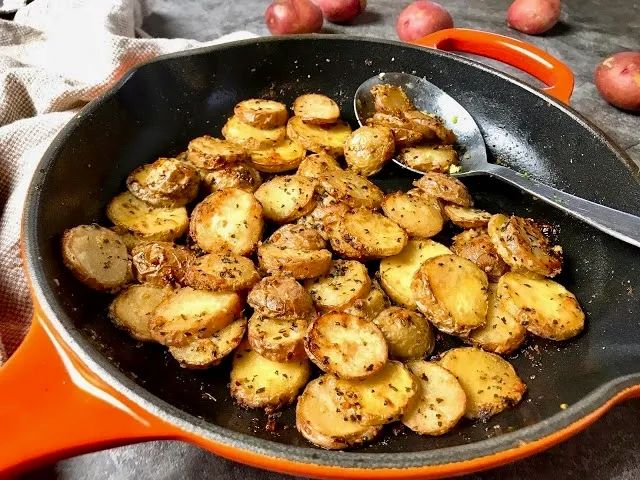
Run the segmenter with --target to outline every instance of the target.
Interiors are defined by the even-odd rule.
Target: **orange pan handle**
[[[498,34],[468,29],[454,28],[438,31],[417,40],[412,43],[427,47],[449,51],[457,51],[479,55],[500,61],[524,71],[535,77],[547,85],[543,90],[547,94],[563,102],[568,104],[574,87],[574,76],[572,71],[566,64],[539,48],[529,43],[523,41]]]
[[[22,345],[0,370],[0,478],[4,478],[55,460],[103,448],[155,439],[172,439],[181,437],[179,430],[156,417],[101,381],[84,366],[73,352],[60,341],[42,313],[36,310],[30,330]]]

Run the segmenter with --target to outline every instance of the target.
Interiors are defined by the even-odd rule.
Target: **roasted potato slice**
[[[432,353],[435,346],[435,336],[429,322],[419,313],[400,307],[393,306],[385,309],[372,320],[381,330],[387,342],[390,357],[403,361],[423,358]]]
[[[562,249],[559,245],[553,246],[549,240],[533,220],[515,216],[508,217],[502,214],[492,215],[488,225],[488,233],[497,252],[507,264],[515,270],[527,270],[545,276],[552,277],[560,273],[562,266]]]
[[[412,237],[427,238],[431,237],[439,233],[442,229],[444,225],[444,219],[440,203],[437,198],[425,194],[421,195],[412,195],[402,192],[396,192],[385,196],[382,204],[382,208],[386,216],[400,226]]]
[[[340,120],[333,124],[329,125],[315,125],[304,122],[300,117],[294,116],[289,119],[287,126],[287,134],[289,138],[299,143],[305,148],[315,153],[326,153],[333,156],[339,156],[344,154],[344,144],[347,138],[351,133],[351,128],[348,123]]]
[[[325,153],[320,153],[318,154],[312,154],[305,157],[298,167],[297,174],[316,180],[318,178],[322,175],[326,175],[329,171],[336,170],[341,171],[342,169],[335,158]]]
[[[151,205],[162,207],[179,207],[190,203],[198,194],[199,176],[197,171],[191,164],[171,158],[160,158],[153,163],[140,166],[131,172],[126,181],[128,190],[138,198]]]
[[[526,331],[514,314],[513,309],[507,304],[510,300],[504,284],[500,292],[496,284],[490,284],[488,294],[488,303],[487,320],[485,325],[472,331],[465,339],[466,342],[479,347],[484,350],[499,354],[507,354],[517,349],[525,340]]]
[[[397,148],[401,148],[413,146],[422,142],[425,140],[423,134],[413,129],[413,125],[411,123],[400,117],[382,113],[375,113],[373,116],[366,120],[366,126],[378,126],[390,128],[394,137],[394,141]]]
[[[210,337],[194,339],[184,346],[179,347],[175,346],[169,347],[169,352],[179,363],[181,367],[191,369],[205,369],[217,365],[237,347],[242,342],[247,325],[247,321],[243,318],[239,318],[220,330],[216,332]]]
[[[226,140],[242,147],[250,151],[270,148],[274,147],[283,141],[286,135],[286,130],[284,126],[277,127],[270,129],[264,129],[258,128],[243,122],[236,116],[231,116],[222,128],[222,134]]]
[[[136,236],[130,231],[122,227],[118,226],[110,227],[110,230],[117,234],[120,239],[125,245],[129,252],[134,248],[139,245],[147,242],[148,241]]]
[[[245,257],[229,253],[216,254],[212,253],[201,256],[193,260],[186,271],[184,282],[191,287],[202,290],[223,291],[235,291],[248,290],[260,280],[260,276],[251,260]]]
[[[314,229],[302,224],[288,224],[281,227],[274,232],[268,239],[268,243],[275,246],[280,247],[306,251],[320,250],[326,248],[326,242],[319,232]]]
[[[413,103],[408,97],[402,87],[388,84],[379,84],[372,87],[370,91],[374,100],[374,107],[377,112],[393,115],[400,115],[405,111],[414,109]]]
[[[346,203],[339,201],[328,195],[322,195],[319,199],[315,209],[308,215],[298,220],[301,224],[318,231],[325,241],[329,239],[335,226],[346,213],[350,211],[350,207]]]
[[[537,276],[511,272],[506,274],[500,279],[498,289],[500,293],[509,304],[507,308],[514,312],[517,318],[529,332],[541,337],[558,341],[566,340],[579,334],[584,328],[585,316],[575,296],[561,285],[554,281]]]
[[[382,168],[392,157],[395,151],[395,140],[392,132],[388,127],[378,126],[364,126],[354,130],[346,140],[344,147],[344,154],[346,163],[349,169],[359,174],[367,177],[379,172]]]
[[[257,314],[268,317],[279,318],[309,318],[315,315],[312,298],[306,290],[294,279],[290,277],[276,276],[273,276],[264,278],[253,287],[248,296],[247,301]]]
[[[89,287],[100,291],[115,291],[124,286],[132,278],[127,249],[124,243],[116,233],[109,229],[95,225],[80,225],[64,232],[62,240],[62,254],[64,263],[77,279]]]
[[[255,198],[262,204],[264,216],[268,219],[278,223],[285,223],[293,221],[309,213],[315,208],[316,202],[314,198],[315,186],[314,182],[306,177],[295,175],[289,176],[277,176],[262,184],[255,192]]]
[[[249,320],[248,333],[248,341],[252,348],[260,355],[273,361],[284,362],[306,358],[303,343],[303,338],[311,320],[303,318],[295,318],[281,319],[254,314]]]
[[[453,242],[451,249],[454,253],[473,262],[482,270],[487,274],[490,280],[496,281],[510,269],[496,251],[486,230],[472,230],[466,230],[453,237]]]
[[[381,331],[376,325],[366,319],[343,313],[327,313],[316,318],[310,326],[304,340],[304,347],[309,357],[319,368],[328,373],[337,374],[340,378],[353,379],[363,378],[372,375],[383,367],[387,361],[388,355],[387,344]]]
[[[300,164],[305,156],[306,150],[299,142],[286,138],[278,144],[268,148],[251,151],[251,164],[258,170],[267,173],[279,173],[296,169]]]
[[[492,215],[488,212],[478,209],[460,206],[452,204],[444,205],[444,210],[447,216],[451,221],[451,222],[460,227],[465,229],[486,227]]]
[[[458,155],[455,149],[449,145],[418,145],[411,147],[403,148],[397,156],[398,160],[409,167],[422,172],[435,172],[448,173],[451,166],[458,164]]]
[[[131,251],[133,270],[136,280],[141,283],[149,283],[157,286],[183,284],[185,274],[190,264],[195,260],[195,256],[192,251],[185,247],[176,245],[171,242],[148,242],[136,246]]]
[[[411,286],[412,281],[415,274],[423,263],[430,258],[440,255],[449,254],[452,252],[445,246],[432,240],[419,240],[409,240],[404,249],[399,254],[381,260],[380,265],[380,282],[384,290],[394,302],[409,309],[417,309]]]
[[[437,140],[446,145],[453,145],[457,140],[456,136],[450,129],[446,128],[441,118],[435,115],[429,114],[416,110],[402,111],[402,115],[406,121],[410,123],[411,128],[419,132],[423,135],[425,140]]]
[[[365,259],[372,259],[388,257],[400,253],[407,243],[407,234],[396,223],[384,216],[365,209],[360,209],[355,211],[347,213],[338,224],[330,239],[333,249],[346,258]],[[347,248],[343,247],[346,243]]]
[[[465,392],[467,400],[465,417],[472,419],[486,419],[520,402],[527,388],[519,377],[511,364],[497,355],[472,347],[453,348],[446,352],[439,361],[440,365],[448,370],[457,378]]]
[[[248,154],[246,150],[239,145],[226,140],[215,138],[208,135],[205,135],[191,140],[187,148],[186,159],[198,168],[208,170],[223,168],[227,166],[248,160]]]
[[[206,338],[230,324],[240,313],[242,309],[242,301],[236,293],[228,292],[216,292],[197,290],[190,287],[185,287],[177,290],[158,305],[149,323],[152,338],[162,344],[169,346],[183,346],[189,343],[193,338]]]
[[[372,320],[382,311],[389,306],[389,300],[377,281],[373,281],[369,293],[366,297],[360,298],[354,301],[352,305],[343,310],[347,314],[358,316],[368,320]]]
[[[321,125],[333,124],[337,122],[340,116],[339,108],[336,102],[327,96],[319,94],[305,94],[296,98],[293,104],[292,108],[295,116],[299,117],[303,121],[310,124]]]
[[[369,292],[371,287],[371,283],[366,266],[359,262],[348,260],[335,260],[332,265],[327,275],[306,282],[306,286],[317,308],[322,311],[333,311],[342,310],[354,304],[357,299],[364,298]]]
[[[317,446],[327,449],[341,449],[365,443],[374,439],[381,430],[383,426],[368,426],[350,420],[336,405],[336,394],[330,383],[332,376],[324,375],[309,383],[298,400],[296,408],[296,428],[307,440]]]
[[[288,118],[288,111],[286,105],[277,101],[260,99],[249,99],[239,102],[234,108],[234,114],[239,120],[256,128],[263,129],[271,129],[285,125]]]
[[[388,361],[380,370],[364,379],[352,380],[333,377],[326,378],[330,387],[334,389],[337,397],[338,409],[351,420],[366,425],[378,425],[398,420],[410,405],[419,388],[418,382],[410,372],[402,363],[395,361]]]
[[[383,193],[377,186],[365,178],[350,171],[343,171],[341,172],[330,172],[324,175],[319,178],[320,188],[321,189],[336,200],[344,203],[353,208],[360,208],[375,209],[379,207],[383,199]]]
[[[240,255],[246,255],[252,253],[261,237],[263,229],[263,210],[261,205],[251,193],[235,188],[231,188],[212,193],[196,206],[192,213],[190,231],[191,236],[203,251],[219,253],[225,251]]]
[[[443,173],[435,172],[428,172],[412,184],[422,191],[428,194],[454,204],[464,207],[469,207],[473,204],[472,199],[468,191],[462,182],[451,176]]]
[[[325,249],[309,251],[300,250],[278,246],[268,243],[264,243],[258,247],[258,260],[261,269],[271,275],[289,275],[296,279],[304,279],[315,278],[326,274],[330,270],[332,256],[330,251]]]
[[[171,289],[146,284],[144,285],[134,285],[130,286],[117,295],[110,305],[109,310],[109,317],[116,326],[128,332],[134,339],[142,341],[153,341],[149,326],[150,320],[153,316],[157,306],[172,293]]]
[[[488,282],[486,274],[470,261],[456,255],[442,255],[426,260],[415,274],[411,286],[418,309],[429,318],[432,324],[441,331],[455,335],[466,335],[473,329],[483,326],[486,322],[488,303]]]
[[[115,225],[126,229],[141,238],[148,240],[171,241],[183,236],[189,225],[189,220],[186,209],[182,207],[154,207],[139,199],[129,192],[124,192],[113,198],[107,208],[107,216]]]
[[[278,362],[265,358],[252,349],[248,343],[243,343],[236,351],[233,359],[230,377],[230,389],[232,397],[242,406],[250,408],[264,408],[268,413],[281,408],[295,401],[299,392],[305,385],[309,379],[311,372],[310,364],[307,359],[298,360],[287,362]]]
[[[216,170],[200,170],[201,183],[206,187],[207,191],[211,193],[228,188],[235,188],[252,193],[262,184],[262,178],[258,170],[246,163],[237,163],[220,168]]]
[[[400,420],[406,426],[419,434],[436,436],[446,433],[452,429],[463,416],[466,410],[466,395],[462,387],[454,375],[436,363],[422,360],[414,360],[407,364],[408,369],[419,381],[419,391],[416,397]]]

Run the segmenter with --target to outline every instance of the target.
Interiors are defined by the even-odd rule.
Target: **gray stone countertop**
[[[508,35],[531,42],[566,62],[576,74],[576,84],[571,102],[573,107],[592,120],[615,140],[636,162],[640,163],[640,116],[618,111],[600,98],[591,80],[594,66],[609,54],[620,50],[640,50],[640,2],[633,0],[564,0],[561,22],[545,36],[531,37],[506,28],[505,16],[510,0],[440,0],[450,11],[457,27],[477,28]],[[634,480],[640,477],[640,400],[631,400],[612,409],[591,427],[565,442],[545,452],[519,462],[486,472],[464,477],[469,480],[509,479],[536,480],[551,478],[567,479]],[[285,476],[257,470],[222,459],[191,445],[165,441],[122,447],[69,459],[29,474],[26,478],[94,479],[107,480],[152,478],[156,480],[180,478],[197,479],[221,479],[274,480]],[[268,0],[150,0],[151,13],[142,27],[152,36],[193,38],[205,41],[239,29],[268,35],[262,19]],[[396,39],[394,24],[398,13],[407,2],[398,0],[369,0],[368,10],[351,26],[325,24],[327,32]],[[487,62],[528,81],[527,76],[493,62]]]

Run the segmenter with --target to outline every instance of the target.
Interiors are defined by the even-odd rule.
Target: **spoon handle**
[[[640,248],[640,217],[592,202],[548,186],[526,177],[511,169],[500,165],[490,164],[490,168],[485,171],[490,175],[499,178],[521,189],[579,219],[612,236]]]

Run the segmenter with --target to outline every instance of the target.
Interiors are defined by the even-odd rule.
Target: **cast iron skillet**
[[[451,434],[436,438],[386,431],[381,441],[347,452],[328,452],[311,447],[293,428],[293,407],[282,412],[276,434],[265,431],[263,414],[238,408],[228,396],[228,365],[202,372],[183,370],[157,345],[141,345],[111,325],[105,314],[110,297],[86,289],[63,267],[59,247],[62,230],[80,224],[104,221],[104,205],[123,188],[126,175],[136,166],[183,150],[189,139],[206,133],[216,135],[237,101],[250,97],[275,98],[289,103],[302,92],[322,92],[339,101],[344,117],[355,125],[352,96],[360,82],[381,71],[415,71],[449,93],[472,114],[484,134],[491,161],[502,162],[563,190],[632,213],[640,213],[639,169],[596,128],[564,104],[504,74],[452,54],[392,42],[335,36],[254,39],[167,56],[136,68],[110,92],[84,109],[58,136],[45,155],[30,188],[23,225],[24,256],[36,303],[36,321],[22,349],[9,361],[0,376],[0,423],[11,443],[0,448],[0,470],[19,469],[47,459],[111,445],[154,438],[179,438],[197,443],[221,455],[264,468],[312,476],[356,478],[427,477],[469,472],[513,460],[550,446],[589,424],[614,401],[640,391],[640,251],[544,205],[508,186],[485,177],[465,180],[481,208],[547,219],[560,226],[559,241],[564,247],[566,260],[560,281],[576,294],[589,317],[585,333],[561,345],[536,339],[510,359],[530,389],[522,404],[483,423],[464,423]],[[374,180],[387,191],[408,187],[413,176],[390,164]],[[447,37],[495,43],[505,38],[494,35],[451,31]]]

